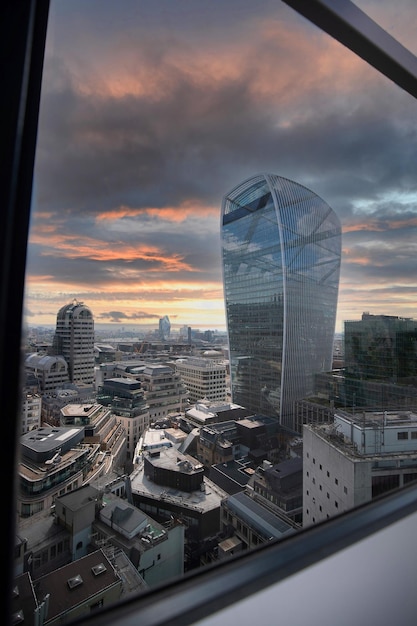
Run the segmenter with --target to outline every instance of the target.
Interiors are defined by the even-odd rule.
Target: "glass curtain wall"
[[[341,229],[339,217],[324,201],[306,187],[285,178],[269,175],[260,175],[242,183],[225,196],[222,205],[222,250],[225,305],[228,330],[231,371],[231,387],[233,401],[261,414],[276,418],[283,425],[294,430],[293,401],[313,393],[313,374],[331,369],[339,280],[341,252]]]

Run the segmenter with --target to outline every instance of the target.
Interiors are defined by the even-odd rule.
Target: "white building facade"
[[[303,431],[303,525],[307,526],[329,518],[366,502],[383,493],[403,486],[417,478],[417,414],[410,411],[386,412],[369,412],[353,415],[336,414],[333,424],[305,425]]]
[[[53,353],[56,355],[62,355],[68,364],[70,381],[78,385],[85,386],[92,386],[94,382],[94,367],[95,359],[94,336],[94,323],[93,316],[89,308],[82,303],[75,300],[71,303],[64,306],[58,311],[57,318],[56,329],[53,344]]]
[[[189,392],[189,399],[190,403],[195,403],[203,399],[222,402],[226,401],[226,365],[223,363],[215,362],[211,359],[194,357],[188,357],[186,358],[177,360],[175,366]]]

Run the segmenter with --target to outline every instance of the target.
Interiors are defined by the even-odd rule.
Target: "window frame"
[[[3,450],[7,480],[3,481],[2,490],[4,509],[10,513],[3,517],[4,566],[7,581],[3,588],[2,618],[5,624],[11,623],[11,602],[14,579],[14,557],[16,532],[15,519],[20,432],[19,421],[21,372],[20,367],[22,322],[27,248],[44,53],[50,0],[3,0],[1,11],[0,59],[3,89],[0,120],[2,135],[0,150],[2,167],[2,182],[0,186],[0,202],[3,209],[0,254],[0,390],[3,406]],[[417,487],[410,486],[310,528],[279,543],[262,546],[249,554],[239,555],[222,565],[209,566],[161,589],[157,589],[83,619],[83,624],[116,624],[120,626],[136,623],[139,611],[141,626],[161,624],[188,624],[223,607],[227,606],[268,585],[276,583],[293,573],[410,514],[417,511]],[[350,49],[411,95],[417,98],[417,58],[379,26],[349,0],[281,0],[321,29]]]

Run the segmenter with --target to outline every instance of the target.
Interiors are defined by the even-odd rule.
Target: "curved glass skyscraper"
[[[241,183],[223,198],[221,216],[224,293],[229,342],[232,400],[257,413],[277,418],[282,425],[293,428],[293,402],[312,393],[314,373],[331,370],[341,257],[341,226],[337,215],[322,199],[304,186],[276,175],[262,174]]]

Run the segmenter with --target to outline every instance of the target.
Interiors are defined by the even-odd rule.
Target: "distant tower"
[[[53,353],[56,355],[62,355],[67,362],[68,366],[70,381],[77,385],[92,385],[94,381],[94,322],[92,314],[89,308],[82,303],[74,299],[72,303],[64,306],[58,311],[55,335],[53,342]]]
[[[341,226],[337,215],[325,202],[310,190],[297,183],[275,175],[266,174],[256,176],[240,184],[223,198],[221,217],[221,234],[224,292],[229,345],[232,400],[254,412],[276,418],[282,425],[294,428],[294,401],[312,393],[314,389],[314,373],[331,370],[338,293],[341,251]]]
[[[164,317],[159,320],[159,338],[163,341],[165,341],[169,339],[171,326],[169,318],[166,314]]]

